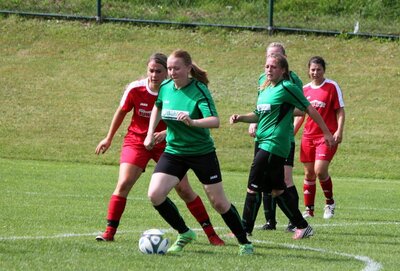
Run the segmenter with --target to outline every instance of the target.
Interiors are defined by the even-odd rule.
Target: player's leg
[[[131,189],[141,175],[143,171],[143,169],[135,165],[127,163],[121,163],[119,170],[119,176],[117,185],[110,199],[108,207],[107,218],[107,225],[106,229],[104,233],[96,237],[96,240],[101,241],[113,241],[116,232],[120,222],[121,217],[124,211],[126,205],[127,197]]]
[[[185,202],[187,207],[191,213],[196,219],[198,221],[209,240],[210,244],[218,246],[224,245],[224,241],[217,235],[213,227],[208,214],[202,200],[198,194],[194,192],[188,181],[187,175],[186,174],[175,188],[176,192]]]
[[[326,219],[333,217],[336,205],[336,204],[333,198],[333,186],[331,177],[328,171],[330,163],[334,156],[337,150],[337,146],[331,148],[327,147],[322,138],[317,144],[316,155],[316,159],[314,167],[315,173],[320,183],[323,192],[325,197],[325,202],[324,213],[323,217]]]
[[[236,237],[239,243],[239,254],[244,255],[253,254],[253,245],[248,241],[246,233],[241,222],[240,217],[234,205],[229,202],[225,194],[222,183],[222,179],[218,159],[215,152],[213,152],[208,154],[188,159],[189,165],[201,182],[213,208],[221,215],[226,224]]]
[[[184,161],[178,157],[170,154],[164,153],[158,162],[152,175],[148,191],[148,196],[154,207],[168,224],[178,232],[177,240],[171,246],[168,250],[168,252],[181,252],[184,246],[196,239],[196,233],[190,230],[187,226],[180,214],[175,204],[167,197],[169,193],[179,182],[187,172],[187,168],[184,164]]]
[[[211,184],[205,184],[204,187],[206,193],[213,207],[221,216],[228,227],[238,240],[239,244],[239,255],[246,255],[253,254],[253,248],[252,244],[248,241],[246,233],[241,222],[239,214],[236,209],[234,205],[230,203],[226,197],[222,184],[222,182]]]
[[[316,190],[316,175],[314,169],[316,151],[316,147],[313,139],[310,139],[302,137],[300,152],[300,161],[303,163],[304,171],[303,194],[304,198],[305,212],[303,213],[303,217],[308,218],[314,216],[314,210]]]

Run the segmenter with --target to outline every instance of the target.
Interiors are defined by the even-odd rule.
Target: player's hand
[[[144,145],[147,150],[151,150],[154,146],[155,145],[155,141],[154,134],[150,135],[147,135],[145,139],[143,145],[144,143]]]
[[[188,126],[193,126],[194,121],[190,117],[188,114],[181,112],[179,114],[178,112],[177,119],[178,121],[182,121],[184,123]]]
[[[166,130],[159,132],[155,132],[154,135],[154,144],[158,144],[164,141],[166,137]]]
[[[230,124],[238,123],[239,121],[239,115],[237,114],[233,114],[232,116],[231,114],[230,120],[229,118]]]
[[[99,143],[96,148],[95,153],[95,154],[100,155],[98,154],[103,154],[107,151],[111,144],[111,141],[106,138],[99,142]]]
[[[248,132],[251,137],[255,137],[256,135],[257,125],[256,123],[252,123],[249,125]]]

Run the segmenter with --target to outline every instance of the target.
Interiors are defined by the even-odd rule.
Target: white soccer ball
[[[169,240],[168,238],[164,238],[164,232],[158,229],[151,229],[144,232],[139,240],[139,249],[142,253],[147,254],[165,254],[167,251],[169,244]]]

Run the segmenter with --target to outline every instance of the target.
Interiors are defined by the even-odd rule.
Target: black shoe
[[[288,225],[286,229],[287,232],[295,232],[296,228],[293,224],[289,221]]]
[[[276,230],[276,222],[274,221],[267,221],[267,222],[262,228],[262,230]]]

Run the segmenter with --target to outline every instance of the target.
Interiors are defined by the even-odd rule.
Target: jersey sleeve
[[[201,93],[200,99],[198,101],[198,107],[203,116],[204,117],[208,117],[213,116],[218,117],[218,115],[214,101],[211,95],[209,90],[205,85],[201,83],[197,83],[197,86]]]
[[[132,110],[134,106],[134,93],[133,88],[130,87],[130,85],[128,85],[125,90],[120,102],[120,106],[124,112],[125,111],[128,112]]]

